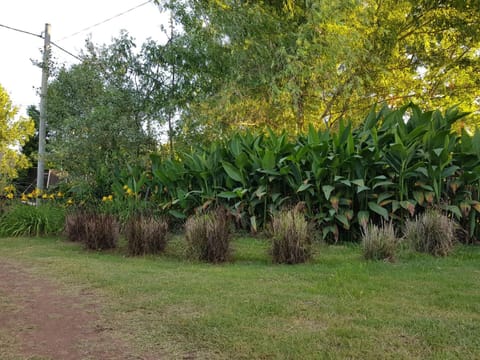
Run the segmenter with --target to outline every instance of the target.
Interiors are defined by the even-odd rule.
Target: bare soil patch
[[[30,273],[18,264],[8,261],[0,260],[0,349],[0,359],[58,359],[65,360],[88,359],[127,359],[144,359],[144,357],[134,355],[129,351],[130,347],[122,341],[113,337],[113,330],[101,317],[100,311],[101,305],[94,293],[87,290],[68,290],[48,279]]]

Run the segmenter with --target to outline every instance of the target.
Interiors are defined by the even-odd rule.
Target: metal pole
[[[37,189],[43,193],[44,187],[45,156],[46,130],[46,102],[48,82],[49,70],[50,48],[50,29],[51,27],[49,23],[45,24],[44,45],[42,69],[42,77],[40,97],[40,109],[39,134],[38,159],[37,172]],[[37,206],[41,203],[41,199],[37,198],[36,202]]]
[[[170,149],[170,157],[173,157],[174,148],[173,141],[173,126],[172,124],[174,112],[174,107],[171,102],[170,105],[168,116],[169,139]],[[174,101],[175,91],[174,86],[175,88],[175,57],[174,57],[171,64],[171,73],[170,96],[170,102]],[[170,17],[170,40],[173,44],[174,33],[173,16],[173,10],[171,10]]]

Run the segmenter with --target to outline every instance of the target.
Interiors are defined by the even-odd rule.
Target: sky
[[[20,115],[26,115],[26,108],[30,105],[38,105],[40,100],[38,92],[41,82],[41,69],[33,64],[31,60],[42,61],[41,50],[45,41],[42,38],[8,29],[1,26],[2,25],[40,35],[44,32],[46,22],[51,25],[51,41],[77,56],[84,47],[86,37],[90,37],[95,44],[110,44],[113,38],[118,37],[121,30],[125,30],[135,39],[138,47],[146,40],[150,38],[159,42],[165,42],[165,36],[161,29],[161,25],[167,23],[168,15],[160,12],[158,8],[150,1],[144,0],[80,0],[0,0],[0,42],[2,49],[0,53],[0,84],[9,93],[12,103],[20,108]],[[69,65],[79,62],[75,58],[52,46],[52,55],[57,63]]]

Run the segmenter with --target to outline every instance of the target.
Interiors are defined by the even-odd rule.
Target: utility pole
[[[173,157],[174,146],[173,143],[173,128],[172,123],[175,110],[174,106],[170,102],[168,117],[169,138],[170,150],[170,157]],[[172,60],[171,67],[171,73],[170,96],[170,101],[173,102],[175,94],[176,94],[175,89],[175,55]],[[173,11],[172,8],[170,15],[170,40],[173,44],[174,36]]]
[[[45,156],[46,130],[46,102],[48,82],[49,72],[50,46],[50,34],[51,24],[45,24],[44,43],[41,86],[40,97],[40,105],[39,136],[38,156],[37,175],[37,189],[42,192],[44,189]],[[40,205],[41,199],[37,197],[36,204]]]

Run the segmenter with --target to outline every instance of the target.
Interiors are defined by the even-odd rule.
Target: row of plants
[[[167,220],[141,215],[132,216],[122,227],[118,219],[111,215],[84,211],[75,211],[66,216],[65,234],[68,240],[83,243],[86,249],[99,251],[117,248],[121,228],[127,243],[127,253],[131,256],[160,254],[164,252],[170,237]],[[394,261],[401,247],[407,247],[416,251],[437,256],[448,256],[456,244],[456,230],[459,224],[436,210],[429,210],[413,220],[407,220],[403,233],[399,235],[392,222],[384,223],[380,226],[369,224],[364,227],[362,233],[362,248],[364,259],[371,260]],[[185,226],[186,258],[213,263],[222,263],[230,260],[232,253],[231,243],[232,235],[231,221],[226,210],[221,207],[213,211],[193,215],[186,220]],[[309,224],[303,212],[297,207],[275,213],[269,224],[268,229],[272,262],[282,264],[295,264],[307,262],[312,256],[312,249],[314,230]]]
[[[183,219],[200,210],[221,206],[227,209],[237,226],[255,232],[265,227],[272,215],[286,206],[301,203],[308,219],[314,221],[323,239],[329,242],[360,239],[363,227],[369,223],[378,224],[389,220],[403,227],[406,221],[432,207],[438,208],[461,224],[463,241],[470,242],[480,238],[480,130],[470,134],[465,128],[456,131],[466,114],[453,107],[443,114],[438,111],[423,111],[412,103],[396,110],[385,107],[376,113],[374,107],[361,125],[355,128],[351,122],[339,122],[338,129],[329,130],[310,128],[307,134],[301,134],[295,137],[269,132],[265,134],[239,133],[224,141],[212,143],[208,148],[193,148],[166,159],[153,153],[148,168],[127,168],[119,171],[112,187],[112,194],[104,194],[111,211],[116,212],[141,208]]]

